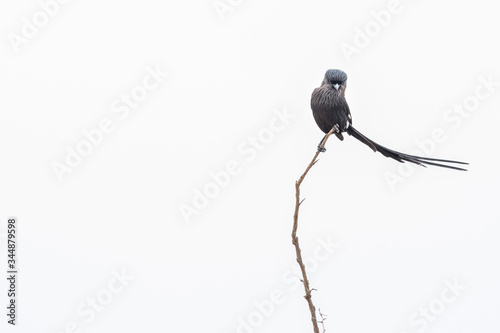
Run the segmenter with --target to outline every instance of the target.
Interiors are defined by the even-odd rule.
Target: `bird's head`
[[[335,90],[339,90],[342,86],[345,90],[347,78],[347,74],[341,70],[337,69],[330,69],[326,71],[324,81],[323,79],[323,84],[327,84],[332,85],[332,86]]]

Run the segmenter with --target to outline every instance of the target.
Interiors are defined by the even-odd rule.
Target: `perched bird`
[[[311,101],[311,106],[314,118],[318,126],[324,133],[328,133],[334,126],[338,126],[335,135],[341,140],[343,140],[343,131],[357,139],[369,147],[375,152],[379,152],[385,156],[396,160],[403,163],[406,161],[423,166],[430,165],[465,171],[465,169],[454,166],[444,164],[442,163],[459,164],[468,164],[468,163],[409,155],[392,150],[380,145],[366,137],[358,131],[352,125],[352,117],[345,96],[347,77],[346,73],[338,69],[330,69],[326,71],[324,79],[319,87],[313,91]],[[318,150],[324,152],[326,149],[320,146],[323,139],[318,146]]]

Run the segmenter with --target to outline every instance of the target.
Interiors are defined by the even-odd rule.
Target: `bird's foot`
[[[333,127],[334,131],[334,133],[340,133],[339,125],[337,124],[336,123]]]
[[[319,149],[316,151],[321,152],[326,152],[326,148],[321,146],[322,145],[318,145],[317,149]]]

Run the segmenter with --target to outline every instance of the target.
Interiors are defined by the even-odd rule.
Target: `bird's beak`
[[[338,90],[340,86],[338,83],[336,83],[332,86],[337,90]]]

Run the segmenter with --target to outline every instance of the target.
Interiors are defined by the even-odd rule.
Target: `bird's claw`
[[[317,150],[318,148],[318,152],[326,152],[326,148],[321,146],[322,145],[318,145]]]

